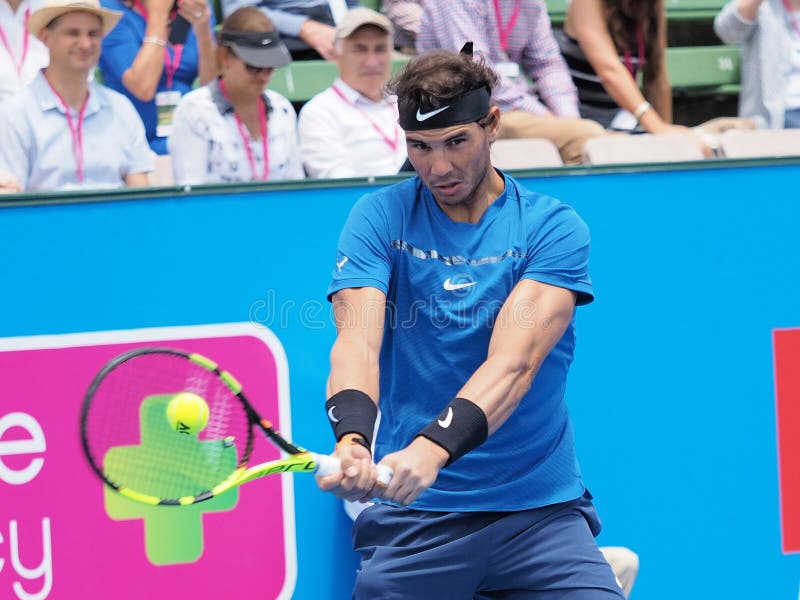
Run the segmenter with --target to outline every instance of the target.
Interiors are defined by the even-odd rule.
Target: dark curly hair
[[[630,43],[636,39],[636,32],[637,24],[641,29],[644,45],[646,64],[644,71],[644,77],[646,81],[651,81],[657,77],[661,68],[664,49],[659,42],[666,34],[662,29],[664,25],[663,13],[665,9],[664,0],[603,0],[606,21],[613,41],[619,53],[628,52],[634,57],[639,52],[637,47],[629,47]]]
[[[481,57],[441,50],[435,50],[412,58],[397,75],[390,80],[386,87],[388,93],[397,95],[400,112],[413,110],[420,106],[438,108],[447,104],[449,100],[485,86],[490,93],[500,79]]]

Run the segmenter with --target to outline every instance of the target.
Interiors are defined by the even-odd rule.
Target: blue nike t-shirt
[[[490,339],[498,313],[517,282],[526,278],[576,291],[578,304],[586,304],[594,298],[588,268],[590,239],[588,228],[571,207],[557,200],[527,190],[506,174],[504,192],[491,204],[477,224],[454,222],[444,213],[419,178],[410,179],[362,197],[354,207],[341,234],[329,295],[346,288],[374,287],[387,294],[386,328],[380,358],[380,423],[375,450],[375,460],[405,447],[453,398],[486,358]],[[507,511],[534,508],[577,498],[585,491],[574,450],[573,430],[564,397],[568,369],[572,361],[575,342],[574,319],[546,359],[516,411],[486,442],[441,471],[435,483],[410,506],[417,509],[448,511]],[[518,315],[521,324],[536,319],[535,306],[527,314]]]

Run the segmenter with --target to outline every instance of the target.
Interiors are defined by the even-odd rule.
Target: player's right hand
[[[377,470],[369,450],[365,447],[353,441],[353,436],[349,434],[343,437],[337,445],[333,454],[341,461],[341,473],[316,477],[318,486],[324,491],[330,492],[340,498],[350,501],[366,501],[372,498],[377,479]]]
[[[409,505],[434,483],[440,470],[448,462],[449,454],[442,447],[428,439],[420,436],[415,438],[407,447],[397,452],[386,455],[379,463],[392,469],[393,475],[389,485],[383,490],[376,489],[374,496],[380,499],[394,502],[404,505]]]

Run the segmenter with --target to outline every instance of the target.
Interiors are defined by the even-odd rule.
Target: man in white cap
[[[391,74],[392,28],[388,19],[378,12],[362,7],[349,11],[336,28],[335,59],[339,74],[333,85],[307,102],[301,110],[298,122],[301,150],[305,171],[311,177],[322,178],[363,177],[396,174],[406,159],[405,137],[398,123],[397,103],[395,97],[386,95],[384,88]]]
[[[0,108],[0,172],[10,172],[18,181],[18,186],[22,191],[85,189],[148,185],[147,173],[153,169],[152,155],[146,142],[143,125],[131,103],[121,95],[87,80],[98,62],[101,40],[117,24],[120,13],[101,8],[97,0],[47,0],[42,7],[31,14],[28,24],[29,31],[40,39],[49,50],[51,63],[26,87],[7,99]]]

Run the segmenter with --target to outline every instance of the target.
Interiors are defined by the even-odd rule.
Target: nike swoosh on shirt
[[[446,110],[451,106],[447,105],[438,109],[424,113],[422,113],[419,108],[416,114],[416,118],[420,123]]]
[[[453,291],[462,289],[470,287],[477,284],[477,282],[452,283],[450,278],[447,278],[443,284],[444,289],[448,291]]]
[[[448,412],[444,419],[440,419],[436,422],[444,429],[449,428],[453,418],[453,411],[452,407],[448,407]]]

